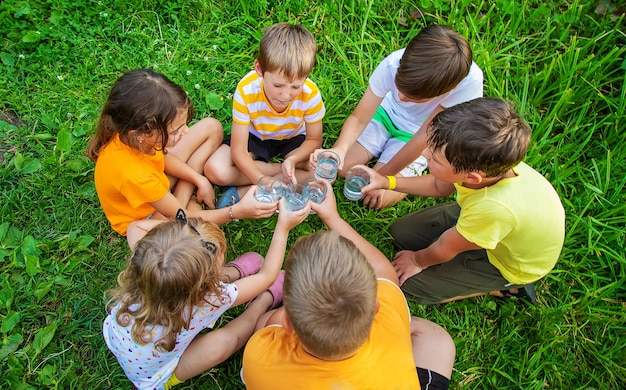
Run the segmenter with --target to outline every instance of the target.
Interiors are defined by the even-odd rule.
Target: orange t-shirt
[[[169,180],[164,172],[165,168],[164,154],[159,150],[153,155],[147,155],[122,143],[117,134],[109,143],[102,148],[96,162],[94,175],[96,188],[99,200],[106,216],[114,230],[122,235],[126,235],[128,226],[132,221],[144,219],[156,210],[149,203],[157,201],[163,198],[169,190]]]
[[[378,279],[378,288],[379,310],[375,317],[370,336],[355,356],[341,361],[325,361],[312,356],[305,351],[294,332],[287,334],[282,326],[269,326],[260,330],[253,335],[245,347],[243,358],[242,378],[248,390],[279,389],[309,389],[313,390],[338,389],[373,389],[401,389],[412,390],[420,388],[418,377],[413,359],[410,332],[410,314],[405,298],[398,286],[385,279]]]

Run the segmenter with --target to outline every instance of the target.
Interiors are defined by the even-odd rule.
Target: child
[[[194,218],[188,220],[181,209],[176,220],[160,224],[149,232],[140,240],[125,269],[118,277],[119,287],[112,291],[112,310],[104,321],[103,332],[106,343],[135,387],[141,389],[160,389],[167,388],[193,377],[221,363],[243,346],[252,333],[258,318],[270,308],[281,304],[283,275],[279,273],[282,266],[289,230],[303,220],[310,213],[308,207],[298,212],[281,212],[264,262],[259,254],[248,253],[223,267],[226,245],[223,232],[213,223]],[[213,328],[219,317],[228,309],[257,297],[242,314],[221,328],[199,335],[203,329]],[[221,272],[230,276],[232,283],[221,282]]]
[[[282,174],[289,181],[303,182],[313,175],[307,162],[310,154],[322,145],[322,121],[325,109],[319,89],[308,77],[315,63],[316,45],[312,34],[304,26],[278,23],[267,28],[262,37],[258,56],[254,63],[254,70],[248,73],[239,83],[233,99],[233,121],[231,137],[224,142],[207,162],[204,168],[205,175],[216,184],[226,186],[239,186],[256,183],[261,176]],[[218,202],[218,208],[238,202],[239,198],[236,188],[229,187]],[[285,157],[282,164],[268,162],[274,157]]]
[[[252,336],[244,350],[242,376],[247,389],[417,389],[421,383],[423,389],[447,389],[454,361],[455,349],[453,340],[443,328],[427,320],[411,317],[406,301],[398,286],[398,279],[392,266],[385,256],[338,216],[331,185],[327,183],[328,191],[326,200],[321,204],[312,206],[331,231],[318,233],[298,239],[285,261],[284,308],[264,314],[256,327],[269,326],[259,330]]]
[[[88,148],[87,156],[95,162],[95,185],[102,208],[113,229],[120,234],[126,236],[131,247],[150,229],[168,218],[173,218],[178,208],[185,208],[190,216],[198,217],[218,223],[223,223],[232,219],[248,217],[267,217],[274,213],[277,204],[261,204],[253,200],[252,196],[235,209],[212,211],[204,210],[192,199],[193,189],[197,187],[196,198],[213,208],[214,194],[211,183],[201,174],[203,165],[222,140],[222,127],[217,120],[210,118],[202,119],[191,127],[187,126],[193,115],[193,106],[184,90],[163,75],[147,69],[128,71],[116,81],[101,114],[96,133]],[[169,190],[176,184],[173,193]]]
[[[445,110],[434,118],[428,130],[428,147],[422,152],[428,161],[430,175],[412,178],[385,177],[367,167],[372,182],[361,190],[365,192],[373,189],[395,187],[401,191],[423,196],[446,197],[457,192],[457,202],[441,204],[402,217],[391,226],[391,234],[399,251],[396,255],[393,264],[398,274],[403,292],[423,304],[435,304],[491,293],[497,296],[517,295],[535,303],[534,282],[544,277],[556,264],[564,241],[564,210],[557,193],[544,177],[522,161],[529,145],[531,134],[530,128],[506,102],[496,98],[479,98]]]
[[[483,75],[481,70],[472,60],[472,50],[463,36],[447,27],[434,25],[426,28],[413,38],[406,48],[393,52],[379,64],[369,80],[369,85],[357,107],[347,119],[332,150],[338,153],[343,161],[341,175],[356,164],[365,164],[373,158],[378,158],[373,168],[384,175],[397,174],[404,177],[419,176],[426,167],[425,161],[419,154],[425,147],[425,131],[433,117],[445,108],[482,96],[483,92]],[[371,191],[362,202],[372,208],[382,208],[395,204],[407,195],[396,190]]]

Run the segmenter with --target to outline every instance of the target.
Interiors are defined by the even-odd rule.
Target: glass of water
[[[326,150],[319,153],[317,157],[317,162],[315,170],[315,177],[318,179],[324,179],[332,183],[336,178],[341,159],[334,151]]]
[[[361,189],[365,186],[370,183],[370,178],[367,172],[360,168],[351,168],[346,174],[345,182],[344,187],[344,194],[348,200],[360,200],[363,195]]]
[[[259,179],[257,183],[257,187],[255,193],[255,199],[260,202],[267,203],[273,203],[279,200],[283,195],[283,188],[280,182],[276,181],[274,177],[268,176],[264,176]]]
[[[291,212],[298,211],[305,208],[310,199],[310,195],[309,191],[307,187],[301,184],[293,184],[288,187],[285,193],[286,206],[287,210]]]
[[[305,182],[305,186],[308,188],[311,201],[319,204],[323,202],[325,198],[327,193],[327,189],[325,181],[321,179],[311,179]]]

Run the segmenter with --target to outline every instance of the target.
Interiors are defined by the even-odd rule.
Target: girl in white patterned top
[[[224,361],[245,344],[253,332],[257,319],[270,308],[278,306],[282,300],[282,266],[289,230],[307,216],[311,208],[307,207],[300,212],[281,212],[265,261],[259,254],[249,253],[228,264],[239,263],[235,268],[224,266],[226,243],[224,234],[216,224],[195,218],[187,219],[183,211],[179,210],[176,220],[164,223],[151,230],[138,244],[125,269],[118,277],[118,287],[110,292],[112,296],[111,311],[104,322],[103,333],[106,343],[135,387],[142,389],[165,389],[197,375]],[[202,335],[197,335],[204,329],[213,327],[221,315],[229,308],[256,298],[242,314],[222,327]],[[228,284],[227,279],[238,279]],[[233,277],[233,271],[239,275]]]

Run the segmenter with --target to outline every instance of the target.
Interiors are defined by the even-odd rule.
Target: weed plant
[[[93,164],[82,155],[111,84],[126,70],[147,67],[160,71],[185,88],[196,105],[197,117],[214,116],[230,129],[232,94],[239,79],[251,68],[263,27],[278,21],[301,22],[313,32],[320,49],[312,76],[321,88],[328,111],[324,124],[326,146],[333,145],[343,122],[359,100],[376,65],[391,51],[401,48],[423,27],[435,23],[450,25],[468,38],[479,66],[485,71],[485,94],[513,101],[535,131],[526,160],[554,184],[565,206],[568,221],[565,245],[557,268],[538,284],[538,303],[534,307],[520,301],[483,297],[428,308],[410,302],[412,313],[443,325],[455,339],[458,353],[451,388],[466,389],[626,389],[626,263],[624,256],[626,215],[626,125],[625,42],[624,19],[598,10],[599,1],[510,1],[376,0],[215,2],[207,0],[18,1],[5,0],[0,3],[0,355],[0,387],[22,389],[46,388],[79,389],[129,388],[130,384],[100,336],[105,311],[104,290],[113,287],[129,253],[125,240],[111,230],[101,210],[93,184]],[[341,215],[391,258],[393,250],[387,228],[396,218],[438,201],[414,197],[379,212],[342,197],[339,184],[335,185]],[[266,252],[276,220],[272,218],[223,225],[229,241],[229,260],[248,250]],[[179,388],[240,389],[240,353],[219,366]],[[311,216],[291,234],[291,240],[324,228],[317,217]],[[237,316],[240,309],[233,309],[221,321]]]

